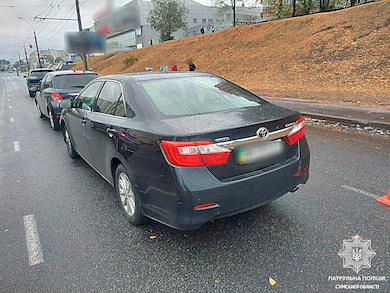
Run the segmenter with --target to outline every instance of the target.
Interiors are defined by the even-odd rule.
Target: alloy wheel
[[[48,113],[49,111],[49,118],[51,126],[51,128],[53,128],[54,130],[55,126],[54,120],[52,114],[52,113],[49,109]]]
[[[118,188],[120,197],[123,207],[125,211],[129,216],[133,216],[135,213],[135,197],[130,179],[128,177],[125,173],[121,173],[119,176],[118,181]]]

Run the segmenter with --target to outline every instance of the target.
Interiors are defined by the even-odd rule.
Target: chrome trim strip
[[[235,140],[217,143],[216,144],[216,145],[228,148],[232,150],[235,148],[235,145],[253,142],[258,141],[266,141],[279,139],[283,137],[288,135],[290,133],[294,126],[290,126],[292,127],[289,127],[272,132],[270,132],[267,138],[268,139],[261,139],[257,136],[254,136]]]

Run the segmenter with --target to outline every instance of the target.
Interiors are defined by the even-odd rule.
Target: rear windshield
[[[201,77],[189,77],[170,79],[140,81],[139,83],[161,113],[168,116],[180,116],[202,114],[228,110],[247,107],[257,106],[266,102],[255,95],[223,79],[212,76],[205,76]]]
[[[98,75],[96,74],[74,74],[70,75],[63,75],[53,76],[52,82],[53,84],[53,88],[61,89],[65,89],[69,88],[76,87],[82,88],[89,83],[89,82],[98,77]]]
[[[47,73],[52,71],[34,71],[30,73],[30,77],[35,77],[39,79],[43,79],[43,78],[46,74]]]

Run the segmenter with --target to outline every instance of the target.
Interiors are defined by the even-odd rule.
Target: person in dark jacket
[[[195,71],[196,67],[194,63],[191,61],[189,63],[189,71]]]

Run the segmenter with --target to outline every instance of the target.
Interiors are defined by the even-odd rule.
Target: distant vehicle
[[[251,210],[274,200],[287,193],[296,191],[299,184],[305,184],[309,177],[310,151],[304,134],[305,124],[304,119],[299,112],[277,106],[218,76],[206,73],[187,72],[149,73],[116,75],[97,78],[84,88],[74,101],[66,100],[60,103],[63,110],[60,122],[69,156],[73,158],[79,155],[116,189],[118,199],[125,216],[132,225],[139,225],[148,217],[180,230],[193,230],[213,219],[225,217]]]
[[[30,71],[28,76],[27,79],[27,86],[29,93],[30,97],[34,97],[36,94],[37,88],[39,85],[41,81],[46,74],[47,73],[53,71],[53,70],[45,68],[46,69],[34,69]]]
[[[64,70],[68,70],[74,67],[76,65],[72,62],[74,61],[62,61],[56,66],[55,70],[57,71]]]
[[[95,72],[87,71],[54,71],[47,74],[43,79],[39,87],[35,98],[35,102],[38,112],[39,117],[45,117],[49,118],[50,124],[54,130],[59,129],[59,121],[61,114],[61,109],[57,106],[63,99],[73,98],[79,94],[83,87],[98,76]]]

